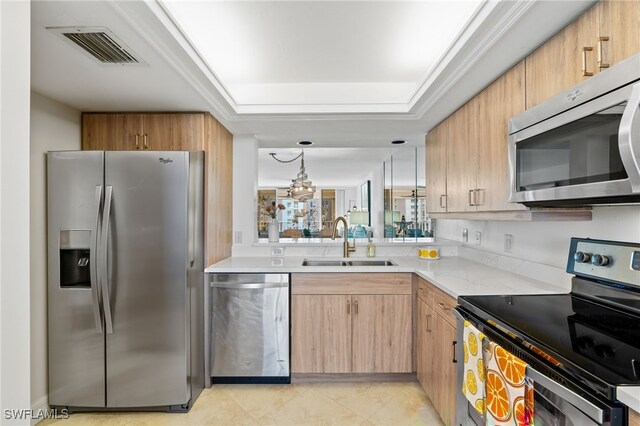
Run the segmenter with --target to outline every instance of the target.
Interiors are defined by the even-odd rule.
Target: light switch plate
[[[463,228],[462,231],[462,242],[467,243],[468,241],[468,230],[467,228]]]
[[[476,234],[475,244],[479,246],[481,245],[481,231],[476,231],[475,236]]]
[[[236,231],[234,237],[234,242],[237,244],[241,244],[242,242],[242,231]]]
[[[275,247],[271,248],[271,257],[283,257],[284,255],[284,247]]]

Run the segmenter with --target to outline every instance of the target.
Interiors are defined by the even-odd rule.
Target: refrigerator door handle
[[[95,226],[91,231],[90,254],[89,264],[90,270],[90,280],[92,300],[94,318],[95,320],[96,333],[103,334],[102,317],[99,304],[98,273],[97,257],[98,243],[99,245],[98,233],[100,230],[101,217],[102,197],[103,185],[97,185],[95,194],[97,206],[95,220]]]
[[[110,214],[112,198],[112,186],[106,186],[106,189],[102,223],[101,250],[101,256],[102,272],[101,283],[103,307],[105,319],[106,333],[109,334],[113,334],[113,327],[112,314],[110,306],[110,299],[108,281],[108,256],[107,258],[110,218]]]

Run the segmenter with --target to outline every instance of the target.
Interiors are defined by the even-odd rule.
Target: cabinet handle
[[[430,332],[432,331],[430,325],[430,321],[431,315],[427,314],[426,316],[425,314],[425,330],[426,332]]]
[[[608,41],[609,41],[609,37],[607,36],[600,36],[597,45],[597,60],[598,68],[601,70],[609,67],[611,65],[608,63],[604,63],[603,60],[603,42]]]
[[[587,52],[591,52],[594,48],[589,46],[587,47],[583,47],[582,50],[582,75],[585,76],[593,76],[593,72],[589,72],[587,69]]]
[[[474,190],[473,189],[469,189],[471,190],[468,190],[468,205],[470,206],[474,206],[473,202],[472,201],[472,195]]]
[[[351,305],[350,300],[347,300],[347,314],[350,315],[351,311]]]
[[[453,363],[457,363],[456,357],[456,353],[455,353],[457,341],[453,341],[453,345],[452,346],[453,350],[453,354],[452,361]]]
[[[446,208],[446,195],[444,194],[442,195],[440,195],[440,208]],[[443,201],[444,199],[444,203]]]
[[[426,296],[427,295],[427,291],[422,288],[419,288],[418,291],[422,293]]]
[[[135,136],[135,146],[136,150],[139,150],[140,149],[139,140],[139,136],[141,135],[137,134]]]
[[[474,189],[473,191],[474,197],[473,195],[474,206],[478,206],[482,205],[480,201],[480,194],[481,190],[479,189]]]
[[[148,150],[149,148],[149,136],[148,134],[144,134],[143,137],[143,148],[144,150]]]
[[[450,308],[443,304],[444,303],[439,302],[437,303],[440,308],[445,311],[451,310],[450,309]]]
[[[356,316],[357,314],[358,316],[358,302],[356,299],[354,303],[355,304],[354,308]]]

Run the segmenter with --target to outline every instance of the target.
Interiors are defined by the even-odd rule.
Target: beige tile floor
[[[204,390],[189,413],[185,414],[161,413],[77,413],[64,420],[45,420],[38,425],[70,426],[75,425],[114,425],[118,426],[131,425],[301,425],[391,425],[395,426],[412,425],[442,425],[441,421],[419,384],[415,382],[392,383],[318,383],[283,385],[217,385]]]

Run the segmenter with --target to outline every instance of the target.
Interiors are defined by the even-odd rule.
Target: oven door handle
[[[550,391],[577,408],[600,424],[604,423],[604,410],[585,399],[571,390],[553,380],[529,366],[527,366],[526,374],[536,383]]]
[[[640,93],[640,82],[633,85],[625,110],[622,116],[619,129],[619,142],[618,140],[620,154],[624,167],[629,177],[629,181],[631,185],[633,193],[640,193]]]

